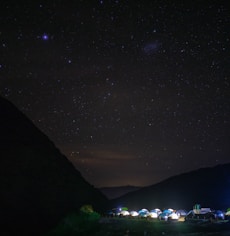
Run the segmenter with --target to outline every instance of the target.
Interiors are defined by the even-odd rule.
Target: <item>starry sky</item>
[[[144,186],[154,184],[174,175],[201,168],[229,162],[230,158],[229,138],[230,96],[229,78],[230,72],[230,12],[226,1],[155,1],[111,0],[89,1],[85,0],[71,1],[52,0],[48,1],[1,1],[0,14],[0,95],[14,103],[41,130],[54,142],[57,147],[76,167],[87,181],[97,187],[129,185]]]

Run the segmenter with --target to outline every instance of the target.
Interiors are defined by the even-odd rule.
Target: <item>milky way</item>
[[[227,3],[219,1],[195,1],[187,3],[166,1],[114,1],[76,1],[72,4],[61,1],[33,1],[25,3],[17,3],[3,2],[0,11],[0,91],[1,95],[11,101],[41,129],[69,159],[89,182],[98,187],[104,186],[133,185],[143,186],[153,184],[171,176],[199,168],[228,162],[230,153],[229,144],[229,102],[230,98],[229,79],[229,10]]]

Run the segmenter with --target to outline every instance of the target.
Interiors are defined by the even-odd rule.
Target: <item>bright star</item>
[[[49,37],[47,34],[43,34],[42,37],[42,39],[46,41],[47,39],[48,41]]]

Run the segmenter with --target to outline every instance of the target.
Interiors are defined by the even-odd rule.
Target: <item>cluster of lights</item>
[[[146,209],[142,209],[138,211],[128,211],[128,209],[126,208],[117,208],[113,210],[112,213],[115,216],[120,216],[124,217],[129,216],[134,217],[149,218],[153,218],[167,221],[168,219],[173,220],[179,220],[181,213],[178,212],[172,209],[168,209],[161,211],[161,210],[157,208],[150,211]]]

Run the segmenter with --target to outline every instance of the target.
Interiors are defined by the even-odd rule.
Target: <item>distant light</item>
[[[178,220],[179,218],[179,216],[175,213],[173,213],[169,215],[170,218],[174,220]]]
[[[47,34],[43,34],[42,37],[42,39],[46,41],[47,39],[48,41],[49,37]]]

